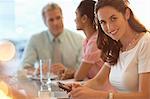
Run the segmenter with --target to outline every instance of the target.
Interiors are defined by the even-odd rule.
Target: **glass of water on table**
[[[42,94],[44,92],[51,92],[51,84],[50,73],[51,59],[40,59],[39,62],[39,74],[41,85],[40,84],[40,89],[38,93],[38,95]]]

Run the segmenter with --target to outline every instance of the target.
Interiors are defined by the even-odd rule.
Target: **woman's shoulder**
[[[89,44],[96,44],[97,40],[97,36],[98,36],[96,33],[92,35],[88,41]]]
[[[139,41],[137,45],[139,46],[137,47],[139,50],[139,52],[144,52],[145,54],[146,50],[149,50],[150,50],[150,33],[148,32],[144,33],[144,34]],[[148,52],[149,52],[150,51],[148,51]]]
[[[144,44],[143,43],[145,44],[146,43],[150,44],[150,32],[145,32],[147,33],[144,33],[139,42],[140,43]]]

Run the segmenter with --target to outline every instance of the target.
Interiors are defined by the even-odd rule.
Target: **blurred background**
[[[32,35],[46,29],[42,19],[41,12],[42,7],[49,2],[53,2],[57,3],[62,7],[63,11],[64,21],[65,27],[70,29],[83,35],[84,37],[84,34],[79,31],[76,31],[76,28],[74,20],[75,18],[75,12],[76,8],[81,0],[0,0],[0,40],[7,39],[13,41],[16,46],[17,52],[17,56],[20,60],[21,57],[28,40],[30,39],[31,35]],[[149,3],[150,5],[150,0],[130,0],[130,4],[132,9],[134,10],[136,15],[145,26],[149,29],[150,29],[150,13],[148,13],[148,11],[150,8]]]

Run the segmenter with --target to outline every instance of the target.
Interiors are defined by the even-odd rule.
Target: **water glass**
[[[40,59],[39,63],[40,67],[40,77],[41,87],[40,91],[46,91],[44,90],[48,91],[51,91],[51,84],[50,73],[51,59]]]

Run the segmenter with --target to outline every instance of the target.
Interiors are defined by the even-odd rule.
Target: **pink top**
[[[97,47],[97,42],[96,44],[97,40],[97,33],[95,33],[89,38],[91,39],[85,39],[83,43],[83,47],[84,47],[83,51],[82,62],[91,63],[93,64],[88,74],[88,78],[93,78],[98,72],[101,68],[103,64],[104,63],[100,57],[101,53],[101,52]],[[102,89],[102,90],[109,91],[115,91],[113,92],[117,91],[111,86],[109,82],[106,82]]]
[[[97,33],[95,33],[89,38],[91,39],[85,39],[83,43],[83,47],[84,47],[83,51],[82,62],[91,63],[94,65],[92,67],[88,74],[88,78],[93,78],[97,73],[100,69],[102,67],[103,63],[101,60],[100,55],[101,51],[97,48],[97,42],[96,44],[97,38]]]

